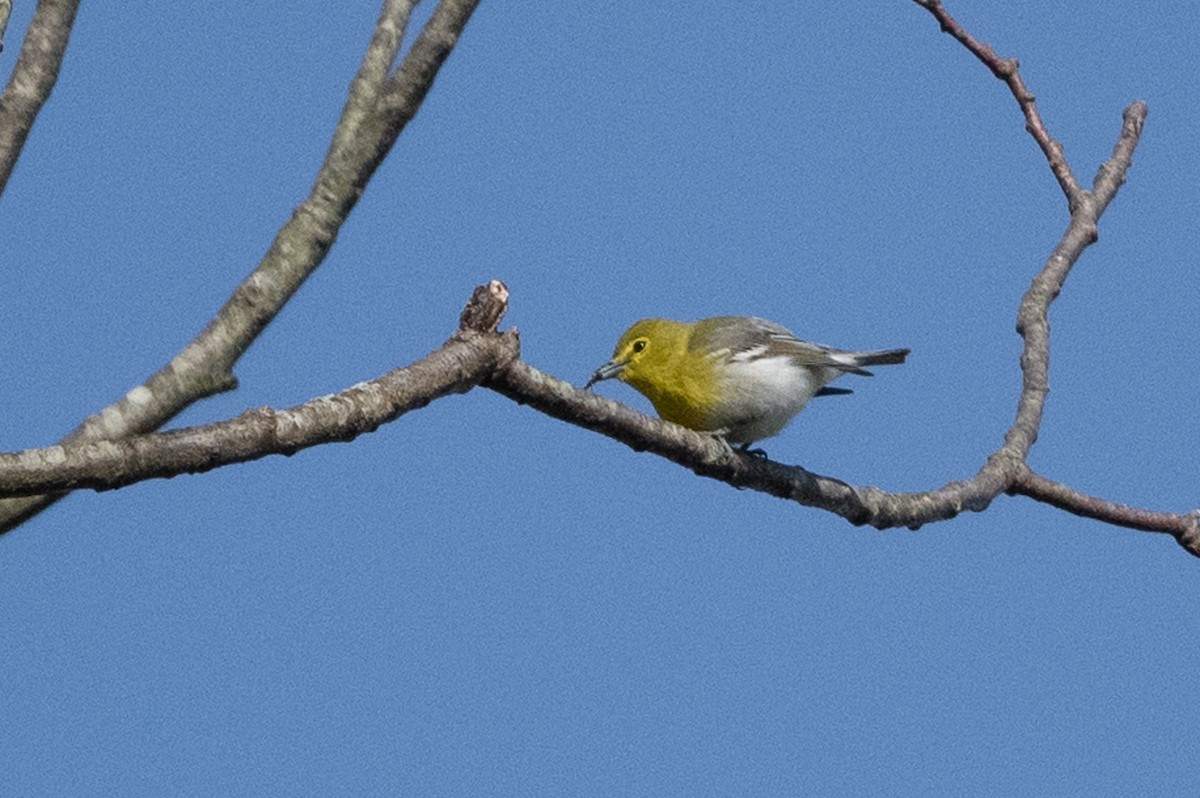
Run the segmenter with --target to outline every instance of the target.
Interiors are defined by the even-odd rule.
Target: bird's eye
[[[633,343],[632,348],[632,352],[636,354],[642,352],[645,348],[647,344],[646,339],[638,339]]]

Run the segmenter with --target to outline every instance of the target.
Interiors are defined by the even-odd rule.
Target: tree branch
[[[735,451],[714,436],[651,417],[544,373],[519,359],[519,338],[515,331],[496,332],[510,298],[503,283],[495,281],[477,288],[460,317],[459,331],[426,358],[371,381],[284,410],[256,409],[224,422],[175,431],[0,456],[0,496],[83,488],[106,490],[148,479],[202,471],[331,442],[351,440],[449,393],[463,393],[479,384],[550,416],[607,435],[639,451],[652,452],[710,478],[834,513],[853,523],[883,529],[903,526],[915,529],[926,523],[951,519],[964,511],[982,511],[1002,492],[1025,495],[1079,515],[1122,526],[1171,534],[1188,550],[1200,557],[1200,511],[1185,515],[1145,511],[1090,497],[1036,475],[1022,460],[998,451],[975,477],[926,492],[890,493],[871,486],[854,486],[840,480]]]
[[[1108,523],[1171,534],[1191,553],[1200,557],[1200,510],[1186,515],[1143,511],[1084,496],[1035,475],[1026,462],[1038,434],[1049,389],[1049,307],[1061,291],[1069,272],[1087,247],[1096,241],[1098,220],[1123,184],[1147,116],[1146,104],[1137,101],[1124,112],[1122,128],[1111,158],[1099,169],[1092,191],[1084,191],[1074,178],[1059,143],[1051,137],[1013,59],[999,59],[989,46],[976,40],[947,13],[938,0],[914,0],[935,15],[940,24],[1009,86],[1025,117],[1027,130],[1040,146],[1067,199],[1071,218],[1067,230],[1023,297],[1018,313],[1017,330],[1026,343],[1021,357],[1022,385],[1015,419],[1001,448],[991,455],[975,476],[923,493],[889,494],[874,488],[856,488],[834,479],[725,450],[708,436],[647,417],[598,397],[581,397],[579,391],[518,361],[485,385],[548,414],[614,437],[639,451],[648,449],[706,476],[833,512],[856,524],[869,524],[879,529],[901,526],[916,528],[928,522],[952,518],[964,510],[983,511],[1001,492],[1020,493]]]
[[[56,82],[80,0],[40,0],[25,35],[21,50],[9,82],[0,96],[0,195],[2,195],[38,113],[48,98]],[[12,2],[6,0],[0,34],[7,23]]]
[[[104,439],[0,455],[0,495],[16,496],[86,488],[105,491],[149,479],[208,471],[221,466],[258,459],[273,454],[289,455],[318,444],[351,440],[447,394],[466,392],[517,357],[520,345],[516,333],[496,334],[496,327],[507,306],[507,288],[495,281],[479,288],[464,310],[459,330],[439,348],[417,362],[330,396],[318,397],[297,406],[281,410],[266,408],[250,410],[228,421],[167,432],[108,440]]]
[[[930,12],[938,21],[943,32],[948,33],[979,59],[995,76],[1007,85],[1017,102],[1026,120],[1026,128],[1041,149],[1072,210],[1083,191],[1073,174],[1065,157],[1061,143],[1051,137],[1043,122],[1037,109],[1035,95],[1028,89],[1019,73],[1019,60],[1012,58],[1002,58],[995,53],[990,46],[976,39],[957,22],[943,7],[941,0],[913,0]]]
[[[280,230],[260,265],[239,285],[212,321],[162,369],[118,401],[87,419],[61,442],[66,448],[85,441],[116,439],[155,430],[196,401],[236,387],[233,365],[321,263],[370,179],[408,122],[412,119],[478,2],[442,0],[396,73],[390,74],[416,0],[386,0],[360,67],[350,87],[347,100],[326,157],[310,193]],[[59,499],[59,494],[0,500],[0,533],[10,530]],[[388,99],[401,92],[408,100],[401,104]]]
[[[1165,513],[1136,508],[1088,495],[1062,484],[1048,479],[1027,469],[1010,489],[1011,493],[1024,495],[1076,515],[1136,530],[1171,534],[1184,548],[1194,555],[1200,557],[1200,509],[1186,514]]]

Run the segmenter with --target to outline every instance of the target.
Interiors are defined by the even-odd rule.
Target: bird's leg
[[[769,459],[765,449],[759,448],[749,449],[751,442],[746,442],[740,445],[739,450],[743,454],[761,459]]]

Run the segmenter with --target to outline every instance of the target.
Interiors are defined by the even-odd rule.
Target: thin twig
[[[1013,485],[1009,492],[1026,496],[1076,515],[1131,529],[1171,534],[1190,553],[1200,557],[1200,512],[1180,514],[1137,508],[1092,496],[1028,470]]]
[[[979,59],[995,76],[1007,85],[1018,104],[1026,120],[1026,128],[1043,152],[1053,173],[1072,209],[1081,196],[1083,190],[1073,174],[1065,157],[1062,145],[1050,135],[1036,106],[1036,97],[1025,84],[1019,72],[1019,63],[1017,59],[999,57],[989,45],[976,39],[951,16],[943,6],[941,0],[913,0],[919,5],[928,10],[938,21],[943,32],[948,33]]]

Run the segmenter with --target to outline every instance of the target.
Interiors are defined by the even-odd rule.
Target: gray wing
[[[826,366],[845,371],[858,371],[856,362],[839,350],[801,340],[781,325],[757,317],[715,317],[698,322],[689,341],[689,349],[711,352],[724,351],[729,359],[748,353],[766,355],[786,355],[802,366]]]
[[[873,351],[848,351],[801,340],[784,327],[761,318],[721,316],[703,320],[697,323],[689,340],[689,349],[715,353],[720,351],[727,360],[740,356],[789,356],[797,365],[809,367],[829,367],[845,373],[872,376],[863,366],[903,363],[910,350],[904,349]]]
[[[726,352],[729,358],[738,354],[770,346],[774,336],[780,335],[791,336],[790,332],[781,326],[762,319],[751,317],[721,316],[704,319],[697,322],[689,339],[688,350],[699,350],[707,352]]]

